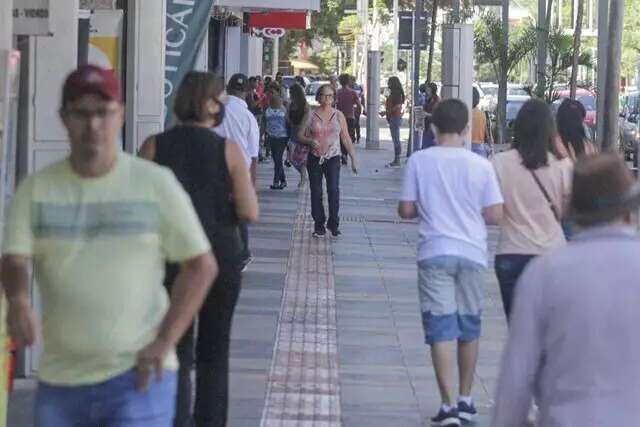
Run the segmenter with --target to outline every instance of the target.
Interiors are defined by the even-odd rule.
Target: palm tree
[[[535,50],[536,44],[536,30],[532,25],[528,24],[507,40],[507,36],[502,20],[492,13],[484,13],[474,29],[474,37],[476,57],[479,63],[487,63],[491,65],[500,87],[497,108],[497,141],[503,144],[506,125],[506,90],[509,74],[525,57]]]
[[[574,41],[572,36],[564,33],[562,30],[556,27],[550,31],[548,45],[550,62],[547,68],[547,76],[546,74],[547,85],[545,88],[545,97],[547,102],[553,102],[555,97],[555,84],[560,76],[565,76],[568,69],[572,67],[575,55],[573,49]],[[578,54],[578,65],[585,66],[589,68],[593,67],[593,60],[590,54],[586,52],[582,52]]]
[[[581,38],[582,27],[584,11],[584,0],[578,0],[578,5],[573,44],[573,48],[572,69],[570,83],[570,98],[575,100],[577,84],[577,77],[579,62]]]

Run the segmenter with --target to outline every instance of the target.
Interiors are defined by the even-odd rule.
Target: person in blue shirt
[[[283,163],[283,155],[288,143],[288,134],[286,118],[286,110],[283,104],[282,96],[276,91],[272,91],[270,104],[265,112],[266,132],[268,144],[271,148],[274,164],[274,178],[273,183],[270,188],[276,190],[282,190],[287,186]]]

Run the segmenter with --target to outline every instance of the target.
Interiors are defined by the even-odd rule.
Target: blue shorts
[[[74,386],[67,386],[39,383],[36,396],[35,427],[172,427],[175,410],[177,379],[176,372],[165,370],[162,380],[152,378],[148,391],[136,391],[136,371],[131,370],[98,384]]]
[[[473,341],[480,338],[484,272],[485,268],[479,264],[463,258],[454,256],[441,256],[418,261],[418,278],[419,294],[426,344],[448,341]]]

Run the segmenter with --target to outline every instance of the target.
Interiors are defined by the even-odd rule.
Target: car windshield
[[[306,95],[312,96],[316,94],[317,91],[322,84],[323,83],[317,82],[313,82],[308,85],[307,86],[305,91]]]
[[[506,119],[509,121],[515,120],[518,113],[524,104],[526,102],[522,101],[509,101],[507,102],[506,111]]]
[[[578,101],[582,103],[586,110],[590,111],[596,109],[596,101],[594,97],[590,96],[579,96],[575,99]]]
[[[497,96],[498,92],[498,87],[483,87],[482,89],[486,97],[487,96]]]
[[[528,94],[523,88],[517,87],[512,87],[508,88],[508,95],[521,96],[527,96]]]

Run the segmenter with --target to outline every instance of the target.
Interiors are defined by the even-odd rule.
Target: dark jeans
[[[195,364],[196,372],[196,385],[194,415],[195,427],[223,427],[227,424],[229,376],[229,351],[232,320],[241,287],[241,273],[239,264],[225,265],[221,262],[219,275],[209,293],[198,315],[197,335],[192,324],[177,346],[177,352],[180,364],[178,379],[178,389],[174,427],[191,427],[192,386],[191,372]]]
[[[402,117],[388,117],[387,119],[389,126],[394,146],[394,153],[395,159],[399,159],[401,155],[400,127],[402,122]]]
[[[361,114],[356,113],[355,118],[355,130],[356,140],[359,140],[361,136],[361,132],[360,123]]]
[[[239,227],[240,235],[243,245],[242,260],[245,260],[251,257],[251,252],[249,248],[249,242],[248,225],[245,223],[241,223],[237,226]]]
[[[536,256],[534,255],[502,254],[504,255],[496,255],[495,260],[495,269],[500,288],[505,314],[508,320],[510,319],[513,301],[515,296],[517,282],[520,276],[528,264]]]
[[[330,159],[326,159],[323,164],[319,164],[319,158],[309,153],[307,165],[310,189],[312,215],[316,229],[322,228],[326,225],[329,229],[334,230],[339,227],[339,198],[340,156],[336,156]],[[326,180],[327,193],[329,208],[329,218],[327,222],[323,202],[323,175]]]
[[[283,156],[289,140],[289,137],[279,138],[268,137],[268,140],[271,147],[274,164],[274,177],[273,184],[276,185],[283,182],[286,182],[286,180],[283,163]]]

